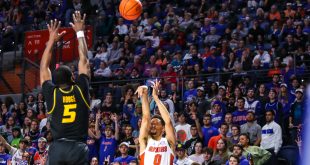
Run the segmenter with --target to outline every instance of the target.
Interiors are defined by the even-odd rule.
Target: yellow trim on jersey
[[[53,111],[55,107],[56,103],[56,88],[54,88],[53,97],[53,104],[52,109],[47,113],[50,114],[53,112]]]
[[[67,91],[64,90],[60,88],[58,89],[63,93],[67,93],[65,94],[72,92],[73,88],[73,86],[70,87],[72,88]]]
[[[79,86],[75,85],[79,91],[81,95],[81,96],[84,101],[86,105],[89,109],[90,111],[90,107],[83,94]]]

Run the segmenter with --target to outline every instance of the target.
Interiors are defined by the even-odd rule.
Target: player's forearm
[[[54,46],[54,41],[50,40],[47,43],[46,47],[42,56],[41,62],[40,65],[40,70],[44,69],[48,69],[50,64],[52,52],[53,44]]]
[[[150,106],[148,101],[148,97],[147,95],[143,95],[141,98],[142,108],[142,114],[143,112],[142,118],[147,120],[144,121],[149,121],[150,119]]]
[[[79,52],[79,56],[80,62],[83,62],[81,63],[86,64],[88,59],[87,58],[87,52],[88,50],[86,42],[85,37],[82,37],[78,38],[79,47],[78,48]]]
[[[167,123],[171,123],[171,119],[168,111],[164,104],[161,102],[162,101],[158,99],[160,98],[154,98],[154,100],[156,104],[158,107],[160,114],[165,122],[167,125]]]

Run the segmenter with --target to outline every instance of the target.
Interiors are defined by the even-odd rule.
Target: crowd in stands
[[[175,128],[178,143],[176,147],[175,165],[196,164],[235,164],[246,165],[281,164],[281,158],[290,159],[284,156],[282,151],[289,146],[302,152],[300,131],[303,125],[305,112],[304,91],[308,80],[306,75],[310,68],[310,45],[309,41],[310,27],[310,2],[305,0],[166,0],[142,1],[144,11],[138,20],[128,21],[121,18],[118,12],[119,0],[49,0],[0,0],[0,25],[2,30],[0,40],[3,51],[15,50],[11,43],[22,43],[22,35],[25,31],[46,29],[47,22],[51,19],[57,19],[62,21],[63,26],[69,26],[73,10],[80,10],[88,15],[88,23],[94,26],[95,41],[93,47],[88,53],[91,65],[92,77],[91,103],[88,144],[90,164],[138,164],[139,148],[138,136],[142,113],[140,100],[134,94],[136,87],[157,79],[161,80],[160,97],[168,109]],[[1,132],[0,156],[1,162],[10,161],[14,164],[43,164],[47,157],[47,149],[52,140],[47,110],[42,93],[35,95],[29,94],[24,102],[15,103],[10,96],[1,101],[0,134]],[[151,100],[151,113],[156,115],[160,112]],[[69,64],[73,74],[78,75],[75,62]]]

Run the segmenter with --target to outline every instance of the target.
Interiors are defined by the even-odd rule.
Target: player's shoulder
[[[47,80],[43,82],[42,86],[42,90],[54,88],[56,87],[54,83],[53,84],[52,80]]]

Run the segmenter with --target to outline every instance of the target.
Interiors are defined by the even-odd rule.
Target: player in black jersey
[[[89,97],[89,83],[90,75],[89,62],[87,58],[87,47],[83,29],[84,31],[85,14],[82,19],[80,12],[74,12],[73,17],[74,23],[70,23],[77,35],[79,46],[78,50],[79,54],[79,58],[78,67],[79,75],[76,80],[73,79],[73,75],[69,67],[63,66],[58,67],[53,73],[53,79],[49,67],[51,59],[53,46],[66,32],[58,33],[59,28],[61,23],[56,20],[52,20],[48,27],[49,33],[49,37],[40,65],[40,80],[42,87],[43,93],[47,103],[48,112],[51,118],[51,130],[54,141],[52,143],[49,148],[47,165],[84,165],[88,164],[88,148],[85,142],[88,134],[88,118],[90,98]]]

